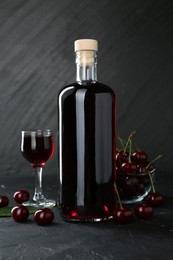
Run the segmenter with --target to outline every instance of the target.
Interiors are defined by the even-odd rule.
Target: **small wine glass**
[[[35,174],[35,190],[33,198],[33,199],[34,200],[25,202],[22,204],[26,206],[47,207],[52,207],[56,204],[55,200],[46,199],[43,194],[42,189],[42,169],[46,162],[48,160],[52,157],[54,150],[54,145],[53,141],[52,132],[49,128],[44,130],[22,131],[21,132],[21,152],[24,158],[28,161],[29,161],[34,170]]]

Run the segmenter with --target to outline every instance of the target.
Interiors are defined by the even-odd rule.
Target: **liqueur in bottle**
[[[109,87],[97,81],[97,61],[98,41],[91,39],[83,39],[75,41],[74,46],[76,57],[76,82],[65,87],[61,90],[58,96],[58,112],[59,166],[60,187],[59,202],[63,219],[68,221],[83,222],[95,222],[110,219],[112,216],[112,211],[115,205],[115,194],[114,190],[115,172],[115,109],[115,95],[113,90]]]

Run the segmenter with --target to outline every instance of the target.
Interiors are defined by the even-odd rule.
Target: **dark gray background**
[[[56,97],[59,90],[65,85],[75,80],[75,69],[73,47],[73,41],[79,38],[96,38],[99,42],[98,77],[100,81],[111,86],[117,94],[117,133],[127,137],[132,130],[137,130],[136,138],[138,145],[149,153],[150,158],[154,158],[159,154],[165,155],[157,164],[160,172],[171,171],[173,167],[172,153],[173,135],[173,111],[172,107],[173,81],[173,2],[164,0],[152,1],[132,0],[103,0],[99,1],[85,0],[81,1],[67,0],[0,0],[0,7],[0,145],[0,176],[11,176],[15,175],[28,176],[32,170],[30,166],[22,157],[20,153],[20,133],[21,129],[40,128],[53,128],[56,143],[57,120]],[[45,174],[57,175],[57,152],[45,167]]]

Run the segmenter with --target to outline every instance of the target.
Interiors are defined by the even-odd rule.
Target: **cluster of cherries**
[[[117,197],[119,204],[115,209],[113,214],[114,220],[118,223],[126,223],[130,221],[133,217],[133,213],[131,209],[122,205],[122,200],[125,199],[129,200],[135,197],[142,196],[146,191],[146,187],[151,186],[151,190],[145,198],[146,203],[142,202],[136,205],[133,210],[134,214],[137,218],[145,219],[153,217],[153,206],[159,206],[163,204],[163,197],[160,193],[156,192],[153,181],[152,175],[155,171],[155,167],[153,163],[161,157],[160,155],[152,161],[148,163],[148,157],[146,153],[138,148],[132,153],[132,137],[136,132],[132,132],[129,136],[126,143],[123,138],[118,137],[124,149],[118,151],[116,157],[117,168],[116,175],[116,183],[114,186]],[[126,151],[129,146],[129,152]]]
[[[27,207],[21,204],[23,203],[27,201],[28,201],[30,196],[28,191],[26,190],[19,190],[14,193],[13,197],[15,201],[18,205],[12,208],[11,213],[12,216],[15,221],[19,222],[23,222],[27,220],[29,216],[29,211]],[[53,211],[49,208],[44,208],[36,211],[34,215],[34,221],[39,225],[47,225],[51,224],[54,219],[54,215]],[[0,208],[2,208],[8,206],[9,202],[9,199],[5,196],[0,196]]]

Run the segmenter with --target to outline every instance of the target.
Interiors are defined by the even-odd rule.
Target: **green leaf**
[[[28,209],[30,214],[34,214],[36,211],[40,209],[40,208],[32,206],[27,206]]]
[[[1,208],[0,209],[0,217],[11,217],[11,211],[14,206],[9,206]],[[28,208],[30,214],[34,214],[39,208],[31,206],[26,207]]]
[[[11,215],[11,209],[14,207],[10,206],[5,207],[1,208],[0,209],[0,217],[10,217]]]

